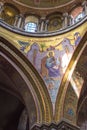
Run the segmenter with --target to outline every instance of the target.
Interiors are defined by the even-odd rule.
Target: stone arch
[[[87,113],[86,115],[87,109],[87,44],[83,51],[81,56],[80,57],[76,67],[76,70],[79,74],[81,78],[82,76],[83,83],[82,81],[80,93],[77,106],[77,115],[76,113],[77,117],[77,124],[80,128],[82,130],[86,130],[87,128]]]
[[[36,116],[33,123],[31,120],[31,126],[35,123],[50,123],[52,120],[52,106],[49,94],[43,81],[38,73],[35,69],[23,54],[18,50],[9,42],[5,39],[1,37],[0,38],[0,57],[2,60],[0,60],[0,62],[3,60],[5,60],[2,62],[4,65],[3,64],[4,70],[4,72],[8,71],[8,73],[6,73],[10,75],[12,81],[16,86],[15,88],[19,96],[20,94],[25,105],[29,115],[32,121],[33,116]],[[10,70],[13,73],[9,73]],[[7,67],[5,64],[5,63],[7,63]],[[31,104],[31,108],[30,106]],[[13,92],[13,89],[12,90]]]
[[[87,44],[86,39],[87,41],[86,37],[87,39],[87,33],[85,33],[83,37],[80,42],[80,43],[76,49],[72,58],[71,57],[71,61],[68,66],[65,73],[60,86],[57,97],[55,107],[56,108],[55,113],[55,121],[57,122],[62,118],[64,117],[64,112],[63,114],[64,109],[63,106],[64,108],[64,103],[65,97],[68,95],[66,95],[68,88],[70,85],[71,81],[71,77],[73,72],[75,68],[82,53]],[[76,95],[79,96],[79,93]],[[76,93],[76,90],[75,91]]]

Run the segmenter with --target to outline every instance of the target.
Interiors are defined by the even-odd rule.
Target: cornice
[[[60,5],[58,1],[59,0],[54,1],[56,0],[49,0],[49,2],[52,2],[54,3],[51,3],[51,6],[49,5],[50,3],[48,4],[48,8],[46,5],[46,9],[44,6],[44,8],[39,6],[40,5],[33,6],[32,4],[32,6],[27,4],[23,4],[22,2],[15,0],[4,0],[4,4],[9,4],[9,3],[13,5],[18,8],[21,14],[24,14],[29,12],[30,13],[36,14],[40,16],[46,16],[52,13],[57,12],[63,13],[66,12],[70,12],[73,6],[77,6],[78,4],[82,4],[84,0],[73,0],[69,1],[71,0],[66,0],[66,2],[64,1],[60,1]]]
[[[58,6],[48,7],[47,8],[45,7],[40,8],[42,7],[36,7],[24,4],[23,3],[16,0],[13,0],[14,3],[15,1],[15,3],[20,5],[31,9],[41,10],[45,11],[43,10],[52,10],[62,8],[68,6],[73,3],[75,2],[75,0],[71,0],[71,1],[64,4]]]
[[[54,32],[55,31],[47,32],[41,32],[33,33],[25,32],[24,30],[20,29],[19,29],[8,24],[1,19],[0,20],[0,26],[14,33],[19,34],[25,36],[38,37],[42,37],[40,38],[45,37],[49,37],[59,35],[65,34],[65,33],[70,31],[78,27],[87,21],[87,16],[85,16],[82,20],[77,23],[70,26],[64,29],[61,29]]]

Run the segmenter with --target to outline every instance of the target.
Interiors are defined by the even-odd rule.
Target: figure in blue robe
[[[49,56],[46,61],[46,67],[48,70],[48,76],[51,77],[55,77],[53,78],[60,76],[59,63],[60,62],[56,59],[55,58],[53,55],[53,52],[49,52]]]
[[[77,46],[79,43],[81,39],[80,33],[78,32],[77,31],[74,35],[75,42],[75,46]]]

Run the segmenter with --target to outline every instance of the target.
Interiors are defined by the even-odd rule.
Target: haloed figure
[[[80,33],[78,32],[77,31],[74,35],[75,43],[74,42],[76,48],[77,44],[78,45],[81,39]]]
[[[51,77],[56,77],[60,76],[59,66],[59,62],[57,60],[54,56],[54,52],[51,51],[48,53],[48,57],[46,61],[46,66],[48,70],[48,76]]]

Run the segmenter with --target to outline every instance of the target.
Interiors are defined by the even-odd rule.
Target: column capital
[[[24,14],[19,14],[19,17],[23,18],[24,16]]]
[[[43,20],[44,23],[46,19],[46,17],[41,17],[40,20],[40,24]]]
[[[45,24],[48,24],[49,22],[48,18],[45,22]]]
[[[45,20],[46,18],[47,17],[43,16],[39,19]]]
[[[68,13],[66,11],[64,14],[63,12],[63,17],[68,17]]]
[[[72,18],[72,15],[68,15],[69,18]]]

